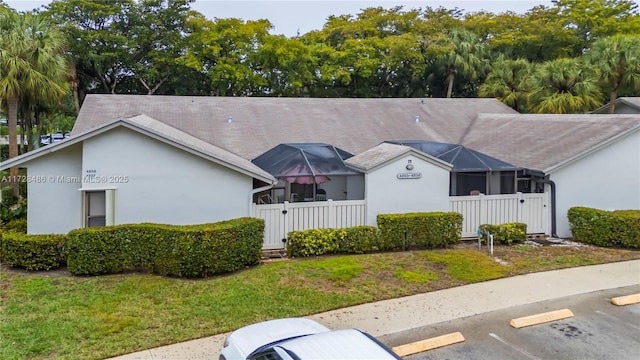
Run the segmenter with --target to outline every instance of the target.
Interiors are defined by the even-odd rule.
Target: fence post
[[[487,202],[485,198],[485,195],[481,193],[481,194],[478,195],[480,202],[479,210],[480,212],[480,217],[479,215],[480,224],[478,225],[487,224],[488,222],[488,207]]]
[[[332,198],[327,200],[328,212],[328,218],[329,216],[328,223],[328,228],[334,228],[336,227],[335,208]]]
[[[283,222],[283,235],[282,242],[284,243],[286,242],[286,238],[288,234],[289,230],[289,221],[290,215],[287,213],[289,212],[288,208],[289,202],[284,200],[282,213],[284,217]]]
[[[523,213],[523,206],[525,201],[522,192],[518,192],[516,193],[518,196],[518,204],[516,208],[516,222],[524,222],[522,221]]]

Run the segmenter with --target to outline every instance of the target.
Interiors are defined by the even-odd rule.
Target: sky
[[[274,25],[273,34],[283,34],[289,37],[315,30],[321,29],[330,15],[357,14],[364,8],[381,6],[385,8],[389,8],[400,5],[407,9],[431,7],[436,8],[441,6],[450,9],[457,8],[470,12],[483,10],[495,13],[510,11],[522,13],[538,5],[552,6],[551,0],[438,0],[412,1],[380,0],[327,0],[323,1],[311,0],[286,0],[282,1],[264,0],[197,0],[190,6],[210,19],[235,17],[245,20],[267,19]],[[51,1],[31,0],[3,0],[11,7],[19,11],[28,11],[49,3]]]

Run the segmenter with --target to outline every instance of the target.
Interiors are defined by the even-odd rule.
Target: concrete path
[[[569,296],[576,296],[592,292],[636,285],[640,285],[640,260],[630,261],[530,274],[496,280],[374,303],[370,303],[313,315],[308,317],[332,329],[360,328],[377,337],[427,325],[511,307]],[[228,333],[157,348],[113,358],[119,360],[139,360],[217,359],[223,342]]]

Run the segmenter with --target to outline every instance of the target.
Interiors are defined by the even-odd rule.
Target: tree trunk
[[[617,93],[619,85],[619,83],[617,79],[615,79],[613,85],[612,90],[610,94],[609,110],[609,114],[614,114],[615,112],[615,104],[617,97]]]
[[[447,98],[451,98],[452,94],[452,90],[454,82],[455,75],[456,71],[454,67],[452,66],[449,67],[449,71],[448,80],[449,80],[447,94]]]
[[[12,96],[7,99],[8,111],[8,116],[9,152],[9,159],[13,158],[18,156],[17,118],[18,112],[18,96]],[[19,196],[18,167],[10,167],[10,182],[15,195]]]
[[[75,110],[76,110],[76,116],[79,112],[80,108],[78,92],[78,83],[76,67],[75,63],[72,61],[70,61],[70,67],[69,65],[71,81],[70,82],[72,90],[73,97]]]
[[[31,109],[27,106],[25,106],[23,112],[23,119],[22,123],[23,123],[26,130],[27,146],[27,151],[30,151],[34,149],[33,132],[33,125],[31,117]],[[24,144],[24,142],[21,143]]]

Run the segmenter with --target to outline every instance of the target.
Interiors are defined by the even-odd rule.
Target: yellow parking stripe
[[[515,328],[520,328],[537,324],[554,321],[575,316],[569,309],[558,310],[519,318],[510,320],[510,325]]]
[[[630,295],[617,297],[612,299],[611,302],[612,304],[620,306],[634,304],[640,303],[640,293],[636,294],[634,294]]]
[[[453,333],[419,341],[413,343],[397,346],[392,349],[397,355],[402,356],[406,356],[453,344],[465,341],[465,339],[460,332]]]

